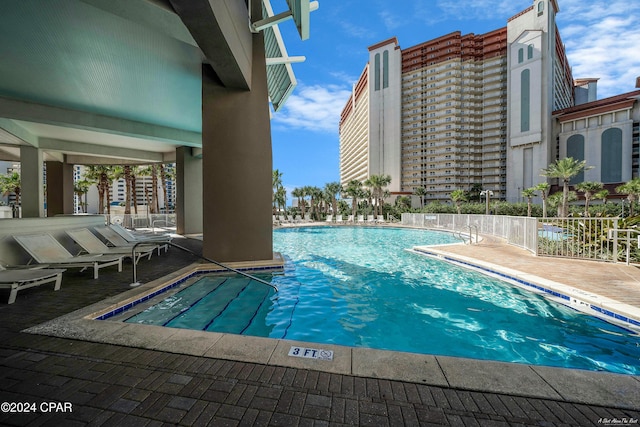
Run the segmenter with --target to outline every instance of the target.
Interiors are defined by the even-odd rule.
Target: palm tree
[[[603,204],[606,204],[607,200],[608,195],[609,197],[609,192],[607,189],[603,189],[594,194],[594,199],[597,200],[601,199],[603,202]]]
[[[11,193],[14,193],[16,197],[16,201],[15,202],[16,206],[20,206],[21,185],[21,181],[20,174],[15,171],[11,173],[6,175],[0,175],[0,187],[2,191],[3,195],[7,195]]]
[[[461,206],[462,202],[466,201],[466,193],[464,190],[460,189],[456,189],[451,192],[450,196],[453,202],[455,203],[458,215],[459,214],[461,214]]]
[[[305,205],[304,198],[306,194],[304,188],[297,187],[292,190],[292,196],[297,198],[298,200],[298,206],[300,207],[302,216],[304,219],[305,213]]]
[[[98,214],[103,214],[106,205],[107,212],[110,216],[110,187],[113,180],[113,166],[99,165],[89,165],[85,172],[85,179],[93,183],[97,186],[99,199],[98,210]]]
[[[383,215],[383,206],[384,202],[383,195],[383,188],[391,183],[391,176],[382,174],[380,175],[372,175],[365,181],[365,185],[370,188],[372,196],[376,201],[377,206],[379,209],[379,215]],[[374,206],[374,214],[376,214],[376,206]]]
[[[527,212],[527,216],[530,217],[532,216],[532,199],[535,195],[536,188],[527,188],[522,191],[522,196],[526,198],[527,198],[528,209]]]
[[[342,193],[343,189],[339,182],[332,182],[326,184],[324,190],[325,194],[330,202],[332,206],[332,212],[335,216],[338,212],[337,203],[337,199],[338,195]]]
[[[541,200],[542,198],[543,212],[543,218],[547,218],[547,200],[550,188],[550,186],[547,182],[543,182],[538,184],[534,187],[534,190],[540,192]]]
[[[424,187],[417,187],[415,188],[414,189],[413,194],[419,197],[420,201],[420,208],[423,209],[424,207],[424,196],[426,196],[427,192],[426,188]]]
[[[572,178],[583,170],[586,170],[592,168],[586,166],[586,161],[582,161],[576,160],[571,157],[556,160],[556,162],[550,165],[545,169],[543,169],[541,175],[550,178],[557,178],[563,181],[562,216],[568,216],[569,191],[569,183]]]
[[[622,194],[626,194],[628,199],[630,203],[630,211],[629,215],[630,217],[634,215],[634,202],[638,199],[638,195],[640,195],[640,178],[633,178],[633,179],[620,186],[616,187],[616,192]]]
[[[160,165],[160,175],[161,183],[163,194],[165,213],[169,213],[170,208],[168,197],[167,181],[171,180],[175,180],[176,173],[175,168],[172,163],[165,165]]]
[[[352,199],[352,215],[354,219],[356,217],[357,207],[357,202],[359,197],[362,197],[362,187],[363,185],[361,181],[355,179],[350,181],[349,181],[344,191],[345,194]]]
[[[74,186],[74,193],[78,196],[80,208],[83,213],[87,213],[87,194],[90,187],[91,183],[85,179],[75,181]],[[84,195],[84,201],[82,200]]]
[[[284,211],[284,207],[286,206],[286,190],[284,187],[280,186],[277,190],[274,196],[274,199],[278,207],[279,212],[280,211]]]
[[[139,166],[130,166],[130,182],[131,192],[133,196],[133,200],[134,214],[138,215],[138,210],[137,205],[138,207],[137,188],[137,182],[136,180],[140,170]]]
[[[585,201],[585,212],[584,214],[587,218],[589,215],[588,209],[590,200],[593,198],[594,194],[603,189],[603,184],[599,182],[583,182],[579,183],[575,186],[577,190],[584,193]]]
[[[282,187],[282,179],[283,173],[276,169],[272,171],[272,194],[273,210],[273,214],[276,214],[277,210],[276,205],[276,194]]]
[[[310,196],[310,211],[312,219],[318,219],[316,213],[317,205],[320,200],[322,194],[322,190],[318,187],[314,186],[308,186],[304,188],[306,189],[306,194]]]

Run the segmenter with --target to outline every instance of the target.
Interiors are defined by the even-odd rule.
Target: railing
[[[218,266],[224,269],[243,276],[272,288],[278,293],[278,287],[266,281],[244,272],[221,263],[208,258],[176,244],[163,240],[148,240],[146,241],[138,242],[132,246],[132,259],[135,259],[135,251],[138,245],[143,245],[152,243],[165,244],[181,250]],[[137,280],[137,263],[133,261],[133,281],[131,286],[139,286],[140,284]]]
[[[537,222],[535,218],[494,215],[480,215],[470,214],[466,215],[446,214],[426,214],[402,213],[402,224],[418,227],[444,229],[450,231],[465,231],[471,227],[475,227],[480,234],[503,238],[510,244],[521,247],[533,253],[537,253]]]
[[[481,234],[504,238],[510,244],[521,247],[539,256],[557,257],[599,261],[617,262],[624,259],[628,265],[636,255],[633,251],[640,234],[640,229],[618,229],[619,218],[541,218],[515,217],[496,215],[413,214],[406,213],[402,215],[402,225],[420,227],[442,229],[459,233],[468,229],[471,237],[471,227],[475,227]]]

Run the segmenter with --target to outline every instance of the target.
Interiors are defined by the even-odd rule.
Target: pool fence
[[[545,256],[613,262],[638,262],[638,248],[640,244],[640,230],[619,228],[619,218],[539,218],[491,215],[461,214],[403,213],[401,221],[403,225],[422,228],[439,229],[459,233],[466,237],[466,242],[472,244],[476,242],[476,233],[505,239],[507,243],[523,248],[539,256]]]

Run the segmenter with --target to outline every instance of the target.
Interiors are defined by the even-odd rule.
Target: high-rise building
[[[573,106],[573,79],[555,22],[558,6],[555,0],[536,0],[532,6],[509,19],[506,26],[481,35],[453,32],[406,49],[401,49],[395,37],[369,47],[369,60],[342,113],[340,123],[340,161],[341,182],[345,184],[352,179],[363,180],[374,174],[387,174],[392,177],[391,192],[408,194],[418,187],[427,189],[426,200],[449,200],[452,190],[490,190],[495,198],[516,201],[521,190],[544,180],[536,172],[548,165],[558,151],[553,137],[552,111]]]

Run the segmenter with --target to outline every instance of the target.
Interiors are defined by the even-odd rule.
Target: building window
[[[584,156],[584,150],[585,140],[584,136],[580,134],[576,134],[568,138],[567,143],[567,157],[570,157],[578,161],[582,161],[585,160]],[[573,185],[584,181],[584,170],[583,170],[571,179],[570,184]]]
[[[603,132],[601,139],[601,181],[604,183],[617,183],[622,181],[622,130],[618,128],[610,128]]]
[[[521,132],[528,132],[530,129],[530,70],[527,69],[522,71],[521,76]]]
[[[540,1],[537,6],[537,12],[538,16],[541,16],[543,14],[544,10],[544,2],[542,1]]]
[[[383,53],[383,88],[388,88],[389,84],[389,55],[387,50],[386,49]]]
[[[524,60],[524,49],[522,48],[521,47],[518,51],[518,63],[522,63]]]
[[[529,44],[527,50],[527,59],[531,59],[533,58],[534,46],[531,44]]]

